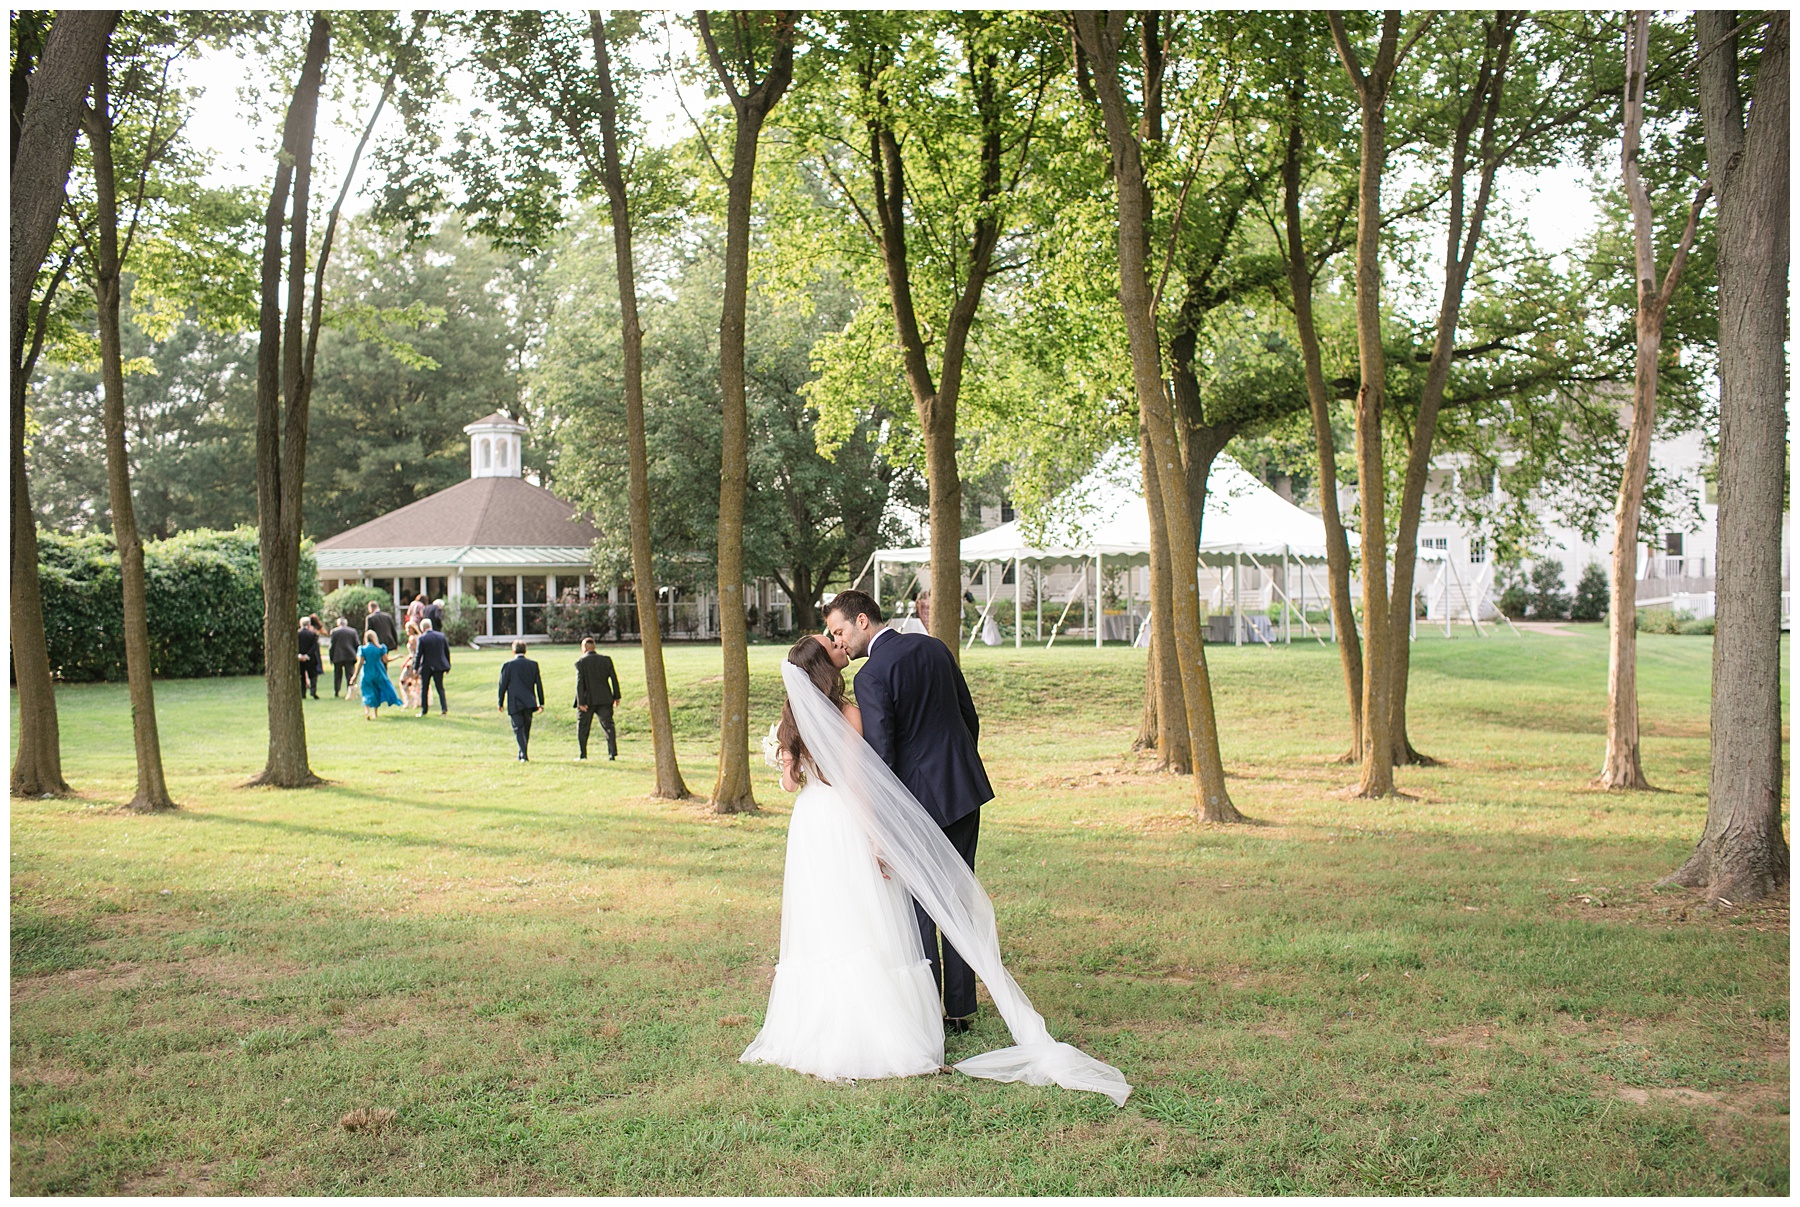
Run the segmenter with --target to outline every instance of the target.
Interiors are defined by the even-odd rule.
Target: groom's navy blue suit
[[[995,796],[977,751],[979,723],[965,679],[945,644],[932,636],[884,630],[872,640],[865,665],[857,671],[854,686],[866,741],[938,823],[967,865],[973,870],[982,805]],[[924,948],[943,992],[945,1017],[966,1019],[976,1011],[975,976],[962,957],[945,941],[940,962],[938,930],[927,914],[915,904]]]

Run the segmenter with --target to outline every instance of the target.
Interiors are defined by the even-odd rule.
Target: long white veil
[[[944,936],[984,982],[1013,1037],[1015,1045],[960,1061],[954,1068],[975,1077],[1098,1092],[1122,1106],[1132,1090],[1119,1070],[1051,1037],[1044,1021],[1002,964],[993,907],[983,887],[923,807],[800,668],[784,660],[782,668],[789,701],[804,744],[818,770],[851,809],[892,874],[935,921]]]

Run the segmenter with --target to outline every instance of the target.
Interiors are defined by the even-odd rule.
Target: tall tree
[[[725,270],[719,340],[722,415],[721,476],[717,566],[723,672],[719,769],[710,800],[716,813],[737,813],[756,809],[750,776],[748,636],[744,600],[744,517],[749,458],[744,356],[752,194],[758,145],[765,120],[792,82],[796,12],[732,12],[723,51],[705,10],[695,14],[711,68],[734,112],[734,140],[727,189]],[[758,59],[767,56],[767,67],[758,66]]]
[[[269,736],[266,766],[249,784],[289,788],[320,783],[309,764],[294,634],[299,612],[300,547],[310,406],[323,305],[323,283],[341,210],[366,145],[424,26],[426,14],[418,14],[411,37],[392,51],[392,65],[344,174],[344,180],[321,233],[310,296],[307,289],[313,151],[319,98],[332,42],[332,22],[322,13],[313,14],[305,54],[284,122],[282,147],[264,220],[257,365],[256,484],[265,609],[263,627]],[[288,232],[284,301],[282,234]],[[383,31],[379,23],[365,32],[379,45]]]
[[[1281,230],[1288,295],[1301,348],[1318,475],[1318,496],[1325,537],[1330,612],[1347,696],[1351,738],[1345,761],[1359,761],[1364,746],[1362,713],[1363,655],[1351,597],[1351,560],[1347,532],[1339,507],[1335,432],[1318,327],[1313,302],[1317,280],[1326,263],[1341,249],[1340,241],[1327,236],[1324,247],[1309,242],[1302,214],[1305,165],[1308,159],[1308,127],[1314,125],[1305,107],[1309,99],[1309,73],[1304,59],[1292,55],[1283,120],[1287,135],[1281,170],[1282,188]]]
[[[1740,23],[1732,10],[1701,10],[1693,19],[1710,182],[1718,198],[1719,410],[1716,631],[1713,648],[1709,809],[1697,850],[1669,880],[1742,905],[1785,889],[1789,881],[1789,849],[1782,830],[1780,663],[1781,524],[1787,391],[1787,271],[1789,260],[1789,15],[1775,10]],[[1740,53],[1739,35],[1754,24],[1764,27],[1760,45]]]
[[[614,82],[608,36],[603,15],[593,10],[590,19],[599,83],[599,113],[602,144],[602,178],[611,217],[620,305],[629,466],[629,507],[633,576],[644,660],[656,769],[655,795],[665,799],[685,799],[691,796],[680,773],[676,755],[660,629],[656,616],[643,385],[643,334],[638,313],[631,209],[620,148],[618,90]]]
[[[1688,221],[1666,272],[1658,283],[1653,208],[1640,166],[1646,90],[1649,82],[1650,12],[1634,11],[1627,31],[1622,172],[1632,217],[1637,285],[1637,357],[1627,454],[1616,506],[1612,567],[1606,752],[1596,786],[1612,789],[1649,788],[1641,763],[1636,670],[1636,590],[1639,526],[1654,430],[1658,372],[1665,317],[1692,248],[1701,212],[1713,188],[1709,181],[1701,184],[1689,209]]]
[[[65,193],[82,106],[119,15],[117,11],[58,10],[40,47],[33,44],[38,27],[32,15],[15,14],[15,31],[27,35],[15,41],[10,172],[11,214],[11,551],[11,634],[15,675],[19,692],[19,745],[11,774],[11,790],[17,795],[66,794],[69,789],[61,770],[59,729],[43,623],[35,526],[25,462],[26,406],[31,371],[39,353],[53,298],[64,274],[56,271],[40,292],[35,287],[54,234]]]
[[[900,367],[913,406],[927,482],[931,590],[941,605],[930,609],[930,631],[958,655],[963,609],[947,605],[961,593],[960,545],[965,514],[958,431],[970,370],[969,354],[985,292],[999,265],[995,253],[1017,220],[1019,194],[1031,178],[1045,90],[1061,55],[1035,20],[1002,13],[862,12],[837,16],[821,33],[813,75],[789,124],[796,128],[841,199],[849,219],[879,256]]]
[[[1394,791],[1392,758],[1392,678],[1393,644],[1390,623],[1383,427],[1387,388],[1380,305],[1382,180],[1387,161],[1387,106],[1400,64],[1433,18],[1427,13],[1401,44],[1402,13],[1397,10],[1384,11],[1374,57],[1366,69],[1339,12],[1329,14],[1333,39],[1359,103],[1361,132],[1355,271],[1358,354],[1361,376],[1355,408],[1364,631],[1363,722],[1363,768],[1358,795],[1383,798]]]
[[[639,319],[635,240],[640,228],[677,203],[664,153],[644,143],[636,100],[643,76],[631,59],[615,54],[642,37],[642,13],[625,11],[602,17],[590,12],[585,26],[559,13],[525,10],[472,13],[458,22],[482,95],[498,108],[503,124],[483,123],[478,112],[455,136],[456,149],[439,165],[458,177],[462,196],[454,201],[472,231],[523,254],[538,255],[548,250],[572,203],[605,194],[612,220],[614,282],[621,301],[621,359],[625,372],[632,588],[638,609],[656,772],[655,797],[680,800],[690,795],[678,765],[657,610],[658,584],[643,394],[643,329]],[[395,180],[381,215],[410,219],[452,199],[433,164],[416,159]],[[578,39],[595,54],[593,66],[575,49]]]
[[[147,45],[172,37],[154,16],[145,21],[132,21],[133,44],[125,75],[145,90],[151,111],[146,120],[137,114],[141,138],[136,145],[120,130],[120,113],[113,100],[113,54],[103,54],[84,119],[94,178],[93,232],[85,241],[86,274],[95,299],[100,350],[109,509],[113,534],[120,559],[124,642],[138,780],[130,807],[147,811],[175,808],[164,774],[154,699],[143,544],[138,531],[126,443],[125,377],[121,330],[122,275],[134,241],[154,168],[174,142],[177,129],[168,82],[170,65],[179,48],[159,64]],[[120,210],[115,150],[123,150],[135,163],[130,219],[123,241],[120,236]]]
[[[1119,299],[1130,347],[1133,383],[1154,461],[1155,478],[1145,482],[1146,495],[1160,490],[1171,570],[1170,606],[1161,622],[1175,649],[1181,673],[1184,709],[1195,766],[1196,805],[1203,819],[1223,823],[1243,820],[1226,789],[1209,677],[1199,627],[1197,518],[1192,512],[1186,472],[1172,401],[1163,386],[1162,360],[1148,259],[1150,206],[1139,130],[1134,130],[1121,73],[1127,15],[1079,11],[1073,15],[1076,36],[1091,71],[1091,82],[1102,114],[1112,161],[1118,220]]]

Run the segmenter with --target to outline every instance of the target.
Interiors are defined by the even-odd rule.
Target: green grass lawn
[[[260,679],[159,683],[165,761],[181,812],[155,817],[121,812],[134,780],[124,686],[66,686],[58,694],[71,799],[12,803],[12,1185],[15,1193],[620,1194],[1786,1194],[1789,1175],[1787,905],[1720,913],[1649,886],[1684,859],[1704,821],[1710,638],[1642,636],[1639,647],[1649,794],[1588,790],[1604,747],[1605,633],[1589,627],[1572,636],[1420,637],[1413,659],[1413,741],[1444,765],[1399,773],[1407,800],[1354,801],[1335,649],[1210,649],[1233,797],[1258,824],[1225,828],[1195,822],[1190,784],[1158,776],[1129,749],[1140,707],[1142,651],[976,649],[965,659],[998,797],[985,814],[979,872],[995,899],[1008,965],[1057,1035],[1122,1068],[1137,1090],[1123,1110],[1099,1096],[946,1076],[838,1085],[736,1061],[760,1021],[777,949],[787,799],[758,764],[759,814],[713,817],[702,804],[654,801],[637,651],[615,651],[626,686],[620,761],[574,763],[572,649],[540,651],[551,701],[524,766],[492,695],[500,654],[457,654],[449,718],[381,715],[332,699],[306,704],[313,764],[330,786],[296,793],[238,787],[261,766],[265,737]],[[715,771],[718,649],[669,649],[684,774],[703,796]],[[780,705],[779,647],[753,649],[753,742]],[[952,1061],[1008,1042],[987,1006],[973,1032],[950,1041]],[[396,1112],[386,1126],[346,1131],[339,1119],[358,1107]]]

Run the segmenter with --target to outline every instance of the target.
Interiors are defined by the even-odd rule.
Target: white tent
[[[1051,517],[1037,532],[1028,534],[1018,519],[962,540],[959,559],[965,564],[991,562],[1081,564],[1094,563],[1094,585],[1097,589],[1103,563],[1123,558],[1128,565],[1148,564],[1150,535],[1146,503],[1139,489],[1124,484],[1134,466],[1117,461],[1092,473],[1049,507]],[[1325,532],[1322,520],[1284,499],[1228,457],[1220,454],[1211,470],[1199,549],[1201,560],[1209,564],[1235,564],[1259,558],[1318,562],[1325,559]],[[928,564],[928,546],[879,549],[872,557],[878,585],[882,566]]]
[[[1094,556],[1125,557],[1137,565],[1148,559],[1150,544],[1148,512],[1141,492],[1120,486],[1096,472],[1051,506],[1052,518],[1032,539],[1017,519],[962,540],[959,557],[965,564],[991,561],[1078,562]],[[1227,456],[1219,455],[1209,476],[1207,501],[1201,530],[1200,554],[1207,559],[1242,554],[1321,560],[1326,556],[1323,520],[1286,501]],[[873,557],[877,565],[928,564],[928,546],[879,549]]]

